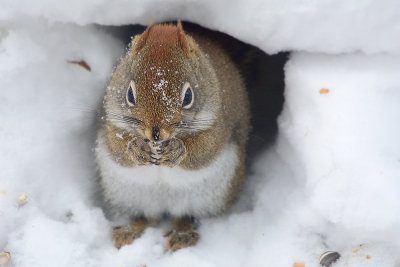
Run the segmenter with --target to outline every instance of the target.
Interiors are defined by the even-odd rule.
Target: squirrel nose
[[[152,128],[152,136],[155,141],[158,141],[160,138],[160,129],[156,126]]]

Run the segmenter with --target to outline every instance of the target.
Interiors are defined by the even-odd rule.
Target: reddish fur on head
[[[146,44],[151,45],[158,45],[160,44],[172,46],[180,46],[186,56],[189,56],[190,49],[189,44],[182,27],[181,21],[179,20],[176,26],[170,24],[166,24],[154,25],[151,23],[146,29],[139,37],[133,49],[134,53],[137,54]]]
[[[180,98],[184,80],[182,80],[183,70],[182,68],[185,60],[190,59],[191,48],[195,47],[194,43],[190,36],[186,36],[183,30],[180,20],[176,26],[171,24],[149,25],[146,30],[132,41],[132,51],[134,58],[136,80],[135,81],[138,101],[135,106],[140,110],[140,114],[136,114],[137,118],[143,122],[140,127],[145,136],[151,140],[153,127],[159,128],[161,140],[165,140],[171,137],[175,129],[176,125],[181,119],[181,107]],[[166,97],[170,100],[168,102],[164,101]]]

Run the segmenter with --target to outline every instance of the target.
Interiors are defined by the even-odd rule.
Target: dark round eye
[[[127,99],[130,104],[134,105],[135,103],[135,99],[133,94],[133,90],[130,86],[127,93]]]
[[[183,108],[188,109],[192,106],[193,102],[193,93],[191,88],[189,84],[190,83],[185,83],[183,92],[182,97],[182,106]]]
[[[136,90],[135,85],[133,81],[131,81],[128,88],[126,96],[126,100],[129,106],[134,106],[136,103]]]
[[[186,91],[184,96],[183,103],[182,105],[185,106],[187,106],[191,104],[192,100],[192,92],[190,86]]]

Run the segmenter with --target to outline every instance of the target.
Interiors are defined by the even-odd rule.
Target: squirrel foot
[[[183,218],[175,220],[170,230],[166,232],[164,236],[168,237],[167,244],[166,242],[165,249],[167,251],[175,251],[179,249],[188,247],[193,246],[199,241],[200,235],[196,232],[193,218],[188,217]]]
[[[144,232],[147,227],[150,223],[146,219],[142,218],[136,220],[130,224],[121,226],[117,226],[113,228],[112,233],[112,240],[115,247],[119,249],[123,246],[126,245],[130,244],[134,241],[132,240],[139,238]]]

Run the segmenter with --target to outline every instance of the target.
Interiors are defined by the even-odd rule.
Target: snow
[[[228,1],[199,0],[131,1],[120,0],[116,1],[99,0],[95,1],[71,0],[67,1],[43,0],[33,2],[28,0],[3,0],[0,4],[0,19],[7,20],[23,20],[27,17],[40,17],[52,22],[72,22],[85,25],[89,23],[116,25],[134,23],[148,24],[152,21],[163,21],[178,18],[198,23],[208,27],[230,33],[233,36],[263,48],[266,52],[275,52],[283,50],[305,50],[315,52],[326,52],[335,53],[361,51],[368,53],[389,52],[399,54],[400,39],[395,37],[400,35],[400,28],[398,21],[400,6],[396,0],[384,0],[380,1],[366,0],[341,0],[337,1],[327,0],[288,0],[283,2],[279,0],[237,0],[234,5]]]
[[[307,267],[318,266],[318,255],[327,250],[339,251],[343,257],[333,266],[398,266],[400,262],[400,144],[399,140],[400,126],[400,5],[395,0],[310,1],[249,1],[239,0],[232,4],[222,1],[67,1],[28,1],[2,0],[0,6],[0,251],[9,251],[12,259],[6,266],[160,266],[252,266],[292,266],[295,261],[305,263]],[[225,216],[203,220],[199,230],[202,237],[197,246],[172,253],[165,253],[163,232],[169,227],[166,222],[147,230],[142,238],[119,250],[113,248],[110,238],[111,223],[104,215],[97,202],[98,190],[93,152],[95,133],[95,114],[114,64],[125,49],[121,42],[91,23],[110,24],[144,23],[176,18],[190,20],[211,28],[221,30],[271,53],[289,50],[294,51],[285,67],[285,106],[279,120],[279,134],[275,145],[266,151],[252,167],[254,172],[249,179],[242,201],[250,201],[251,209],[235,209]],[[90,72],[79,66],[66,62],[84,60],[91,68]],[[18,198],[25,193],[27,197],[25,205],[18,204]],[[330,89],[328,93],[320,94],[322,88]]]

